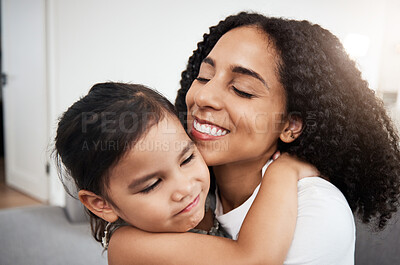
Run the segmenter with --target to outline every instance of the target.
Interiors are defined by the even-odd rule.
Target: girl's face
[[[150,128],[149,132],[130,150],[110,172],[108,195],[113,202],[118,208],[113,207],[114,212],[125,221],[140,229],[152,232],[184,232],[196,226],[203,219],[206,196],[209,188],[209,171],[203,159],[194,144],[185,132],[177,118],[167,115],[162,121]]]
[[[202,62],[198,77],[192,84],[186,96],[186,102],[188,109],[188,128],[206,162],[210,166],[264,159],[268,159],[276,149],[279,136],[283,130],[285,111],[285,96],[284,89],[278,79],[277,63],[279,58],[267,35],[255,27],[239,27],[228,32],[222,36],[206,58]]]

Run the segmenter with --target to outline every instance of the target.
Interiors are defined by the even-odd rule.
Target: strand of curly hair
[[[399,136],[391,120],[386,113],[383,104],[369,87],[367,82],[362,79],[360,71],[346,53],[338,38],[318,25],[308,22],[268,17],[255,13],[243,12],[229,17],[210,28],[210,33],[203,36],[203,41],[198,43],[197,48],[189,59],[186,70],[182,72],[180,86],[175,104],[178,113],[186,113],[185,96],[195,78],[197,77],[202,60],[206,57],[222,35],[234,28],[244,26],[255,26],[261,29],[269,36],[280,57],[277,65],[279,77],[287,96],[287,113],[294,113],[302,119],[304,128],[300,137],[290,144],[279,142],[279,149],[294,155],[311,163],[344,194],[351,208],[361,219],[364,223],[369,223],[382,230],[398,207],[400,194],[400,157]],[[185,117],[181,116],[181,122],[185,125]]]

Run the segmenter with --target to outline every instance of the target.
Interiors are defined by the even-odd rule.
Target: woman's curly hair
[[[359,215],[364,223],[371,223],[382,230],[398,207],[400,190],[400,156],[399,137],[381,102],[363,79],[355,64],[346,53],[338,38],[318,25],[308,22],[269,17],[254,13],[243,12],[229,17],[210,28],[210,33],[203,36],[203,41],[199,42],[188,62],[187,69],[182,72],[181,87],[178,92],[175,105],[179,113],[186,113],[185,96],[193,81],[198,75],[201,62],[209,53],[222,35],[234,28],[245,26],[255,26],[261,29],[268,35],[279,55],[278,69],[279,77],[287,96],[287,113],[295,113],[302,119],[304,128],[302,134],[292,143],[279,142],[279,149],[294,155],[311,163],[338,188],[342,191],[353,211]],[[185,117],[181,116],[181,122],[185,124]]]

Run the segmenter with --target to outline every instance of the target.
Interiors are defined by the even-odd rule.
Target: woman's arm
[[[190,233],[148,233],[132,227],[122,227],[115,232],[111,239],[108,252],[109,265],[124,264],[218,264],[282,264],[286,256],[291,243],[295,228],[297,212],[297,183],[299,176],[298,166],[300,162],[288,156],[283,156],[270,165],[264,177],[258,194],[243,224],[237,241],[219,237]]]

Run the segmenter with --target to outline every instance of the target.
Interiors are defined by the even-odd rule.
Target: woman
[[[348,57],[338,39],[327,30],[307,22],[264,17],[258,14],[241,13],[226,19],[210,29],[189,60],[187,68],[182,74],[181,86],[176,101],[177,110],[181,113],[187,113],[187,127],[196,141],[199,149],[208,165],[212,165],[224,214],[244,202],[252,192],[260,178],[245,173],[261,167],[254,165],[257,160],[261,163],[278,148],[314,165],[325,179],[340,189],[352,209],[363,221],[382,229],[395,211],[399,196],[400,157],[398,136],[381,103],[370,89],[353,62]],[[325,222],[328,214],[314,217],[315,222],[302,219],[299,199],[299,214],[293,243],[287,259],[288,263],[301,253],[305,260],[319,259],[324,252],[327,257],[334,244],[325,245],[329,238],[324,239],[317,233],[323,233],[327,227],[318,226],[318,221]],[[272,139],[259,133],[253,136],[241,128],[251,128],[248,122],[271,130],[271,126],[259,124],[270,119],[277,124],[281,113],[288,117],[292,126],[289,131],[295,141],[286,141],[275,134]],[[226,129],[235,128],[225,138],[207,138],[192,127],[194,122],[205,125],[214,124]],[[258,159],[265,149],[254,139],[261,134],[265,139],[265,144],[272,140],[275,144],[263,159]],[[246,174],[246,185],[238,180],[240,187],[233,188],[234,172],[243,169],[238,178]],[[229,141],[231,147],[225,153],[211,148],[219,142],[222,147],[225,141]],[[319,254],[314,247],[308,254],[304,250],[304,241],[325,251]],[[261,112],[271,115],[272,108],[276,116],[260,120]],[[246,169],[242,157],[253,158]],[[346,232],[353,233],[349,224],[342,224]],[[338,224],[344,220],[333,216],[331,221]],[[349,234],[347,241],[353,245],[354,234]],[[258,50],[262,45],[269,55],[264,55]],[[256,107],[260,117],[252,117],[252,112]],[[233,150],[233,141],[238,141],[237,150]],[[342,242],[332,234],[332,242]],[[255,37],[257,32],[264,36],[264,45],[261,36]],[[235,99],[234,94],[243,97]],[[319,205],[327,210],[326,205]],[[273,106],[280,105],[280,109]]]
[[[268,260],[268,252],[282,251],[280,257],[286,257],[285,264],[354,264],[354,224],[351,210],[357,213],[363,221],[372,223],[382,229],[396,208],[399,195],[399,179],[400,155],[397,135],[381,104],[367,85],[335,36],[318,26],[305,21],[296,21],[265,17],[258,14],[241,13],[226,19],[210,29],[190,59],[187,69],[182,74],[181,88],[178,93],[176,106],[182,117],[187,117],[184,121],[206,162],[211,168],[217,187],[215,212],[222,225],[232,238],[246,239],[248,231],[252,229],[260,232],[259,240],[249,250],[249,261],[237,264],[271,264],[282,263],[283,259]],[[210,242],[205,238],[215,238],[200,235],[180,234],[153,235],[125,227],[115,231],[114,239],[126,245],[110,243],[110,254],[114,257],[113,262],[138,258],[145,264],[157,264],[156,260],[165,264],[207,264],[207,258],[216,256],[214,252],[203,247]],[[288,255],[284,244],[275,247],[273,241],[284,233],[285,227],[272,231],[267,237],[265,232],[274,221],[283,216],[278,203],[285,203],[280,193],[267,193],[265,187],[277,183],[269,178],[263,180],[263,185],[258,186],[262,178],[262,169],[266,168],[271,157],[277,149],[293,155],[314,165],[320,172],[319,176],[300,180],[298,186],[298,211],[296,229]],[[278,204],[269,204],[276,207],[277,216],[265,214],[268,194],[273,194]],[[208,230],[211,216],[207,214],[201,227]],[[273,167],[273,172],[284,170],[288,163],[279,167]],[[247,225],[259,217],[263,222],[254,222],[254,226]],[[221,263],[231,257],[226,256],[213,264]],[[251,209],[242,226],[242,220],[252,204]],[[294,213],[288,212],[288,219]]]

